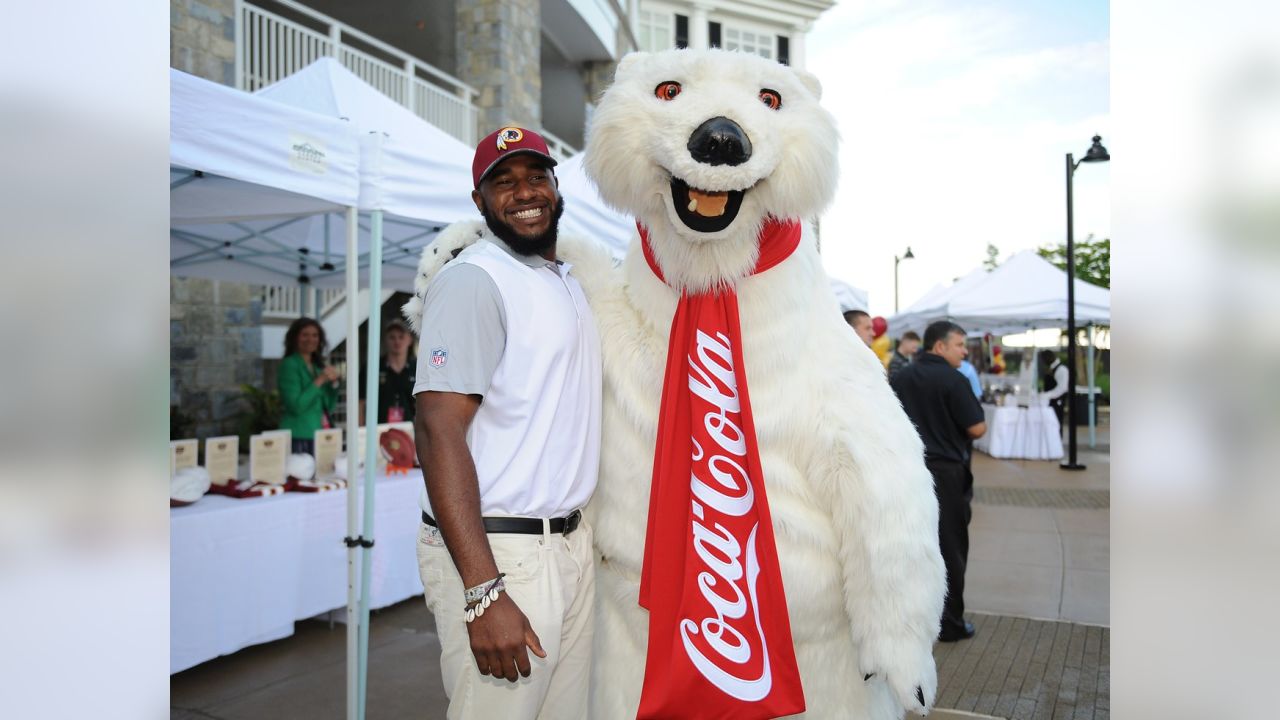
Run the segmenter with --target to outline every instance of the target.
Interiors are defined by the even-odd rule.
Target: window
[[[778,60],[781,64],[788,65],[790,61],[789,54],[789,38],[780,34],[777,38],[777,46]]]
[[[775,36],[764,33],[758,33],[747,29],[730,26],[724,26],[722,32],[724,41],[723,46],[726,50],[738,50],[753,53],[769,59],[775,59],[775,50],[774,46]]]
[[[713,21],[708,23],[709,46],[712,48],[720,48],[722,45],[722,28],[721,23]]]
[[[675,46],[678,48],[687,48],[689,35],[688,30],[688,16],[676,14],[675,18],[676,22],[675,39]]]
[[[659,11],[655,12],[645,11],[639,11],[638,33],[637,40],[641,50],[650,51],[657,51],[669,49],[676,46],[674,34],[674,25],[675,17],[672,13]]]

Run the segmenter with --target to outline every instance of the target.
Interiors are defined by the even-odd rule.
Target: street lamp
[[[894,311],[896,315],[899,310],[898,273],[898,269],[899,263],[903,260],[913,259],[914,256],[909,246],[901,257],[895,255],[894,262]]]
[[[1107,162],[1110,158],[1109,153],[1101,143],[1101,136],[1095,135],[1092,139],[1092,143],[1085,156],[1076,162],[1070,152],[1066,156],[1067,240],[1066,245],[1066,254],[1067,282],[1068,384],[1066,408],[1066,418],[1068,425],[1069,447],[1069,458],[1059,466],[1065,470],[1082,470],[1086,467],[1077,461],[1077,435],[1075,417],[1076,351],[1077,347],[1074,305],[1074,284],[1075,280],[1074,263],[1073,202],[1073,174],[1080,163]]]

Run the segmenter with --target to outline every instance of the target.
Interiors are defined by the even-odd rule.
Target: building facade
[[[495,128],[511,124],[541,129],[560,158],[571,156],[585,144],[585,132],[596,100],[610,82],[617,60],[629,51],[716,47],[751,52],[803,68],[804,33],[833,0],[737,0],[686,2],[676,0],[195,0],[170,0],[171,67],[252,93],[324,57],[334,57],[355,74],[419,116],[469,145]],[[242,384],[260,387],[273,375],[270,358],[279,357],[282,327],[301,314],[320,317],[343,312],[344,299],[331,293],[323,297],[295,286],[237,286],[233,283],[172,278],[171,283],[171,415],[200,437],[235,432]],[[244,324],[269,326],[256,332]]]

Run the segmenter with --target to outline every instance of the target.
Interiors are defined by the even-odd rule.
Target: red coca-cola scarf
[[[650,613],[646,669],[638,719],[665,718],[760,720],[804,712],[805,706],[794,650],[744,369],[738,305],[735,288],[723,287],[699,294],[682,293],[671,327],[658,428],[639,601]],[[764,272],[781,262],[798,247],[801,233],[799,223],[769,220],[760,234],[760,255],[753,273]],[[659,279],[664,277],[650,249],[646,228],[638,224],[646,260]]]

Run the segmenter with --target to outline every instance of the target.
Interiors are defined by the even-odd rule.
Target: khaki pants
[[[568,536],[546,532],[542,535],[492,534],[488,536],[498,568],[505,574],[507,593],[525,615],[548,655],[544,660],[529,652],[531,675],[514,683],[479,674],[463,616],[463,584],[437,529],[423,524],[419,530],[418,559],[427,605],[433,614],[442,647],[441,666],[445,690],[450,700],[447,716],[448,720],[579,720],[587,717],[593,625],[594,566],[591,554],[592,529],[584,522]]]

